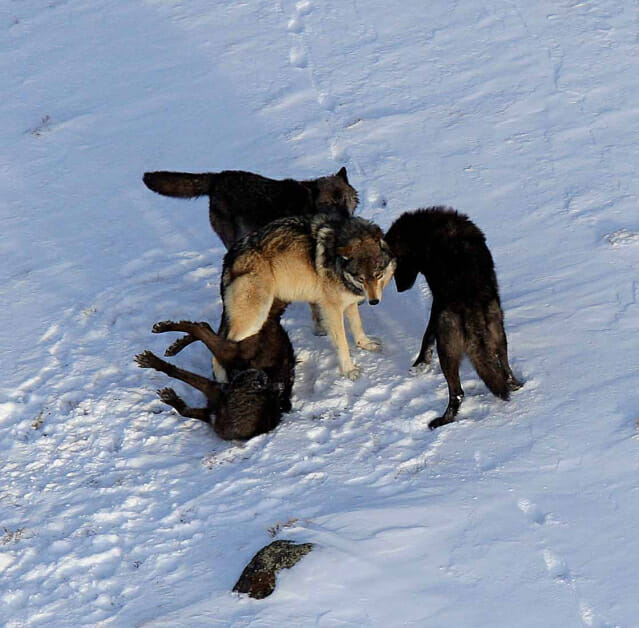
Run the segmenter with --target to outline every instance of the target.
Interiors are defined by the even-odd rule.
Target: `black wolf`
[[[342,167],[336,174],[309,180],[298,180],[292,179],[276,180],[246,171],[226,171],[198,174],[162,171],[146,172],[143,177],[144,184],[153,191],[166,196],[185,198],[209,196],[209,218],[211,226],[228,249],[239,239],[278,218],[325,213],[342,217],[352,217],[358,203],[358,192],[349,184],[346,168]],[[315,332],[320,335],[325,334],[318,310],[312,307]]]
[[[242,171],[226,171],[196,174],[162,171],[145,173],[143,179],[146,186],[153,191],[166,196],[188,198],[209,195],[209,217],[212,228],[219,236],[228,250],[238,239],[278,218],[319,213],[331,213],[345,217],[352,215],[358,203],[357,191],[349,184],[346,170],[343,166],[336,174],[309,180],[300,181],[293,179],[275,180],[253,173]]]
[[[432,207],[402,214],[392,225],[385,238],[397,260],[395,280],[399,293],[412,287],[419,272],[424,275],[432,294],[432,309],[419,354],[413,366],[430,363],[433,344],[436,340],[440,365],[448,383],[449,401],[446,410],[442,416],[429,423],[431,429],[453,422],[464,397],[459,376],[459,367],[463,354],[467,353],[474,367],[491,392],[502,399],[508,399],[510,392],[523,386],[513,374],[507,358],[507,341],[493,260],[481,230],[466,216],[446,207]]]
[[[202,341],[224,367],[229,375],[229,382],[223,384],[179,368],[147,350],[134,358],[141,368],[152,368],[187,383],[204,393],[208,402],[205,407],[189,407],[170,387],[157,391],[160,399],[177,410],[182,416],[193,418],[212,424],[215,431],[223,439],[246,439],[271,430],[279,424],[282,413],[291,410],[291,396],[294,379],[295,356],[288,335],[279,320],[287,304],[277,301],[273,305],[266,322],[258,334],[237,342],[228,340],[213,332],[210,326],[206,323],[164,321],[153,325],[153,333],[180,331],[188,334],[173,343],[164,354],[171,357],[196,340]]]

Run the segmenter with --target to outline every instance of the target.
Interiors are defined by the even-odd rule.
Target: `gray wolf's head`
[[[338,256],[337,262],[339,270],[353,292],[365,296],[371,305],[377,305],[381,300],[383,290],[390,281],[395,270],[396,263],[390,249],[384,239],[381,229],[375,224],[360,218],[353,218],[345,223],[338,236],[336,251]]]

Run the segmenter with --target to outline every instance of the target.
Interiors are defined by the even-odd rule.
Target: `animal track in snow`
[[[329,132],[328,143],[331,156],[337,163],[343,163],[352,159],[344,143],[340,140],[336,125],[332,118],[337,106],[336,98],[318,85],[316,74],[307,40],[304,19],[314,8],[313,3],[307,0],[296,2],[295,8],[287,23],[287,29],[294,40],[289,51],[289,61],[292,66],[301,69],[308,69],[310,77],[310,83],[318,104],[328,115],[322,116],[328,127]]]
[[[604,236],[605,240],[613,247],[622,247],[637,244],[639,243],[639,233],[630,231],[624,228],[623,228]]]
[[[540,543],[541,547],[541,557],[548,575],[556,582],[567,586],[577,598],[578,607],[577,612],[584,626],[592,627],[609,628],[611,625],[597,614],[590,604],[579,595],[579,585],[578,580],[572,572],[563,556],[552,548],[543,538]],[[532,501],[526,498],[520,498],[517,503],[519,509],[538,530],[537,534],[541,534],[542,527],[553,521],[552,515],[545,512]]]
[[[300,46],[294,46],[290,52],[289,58],[292,65],[299,68],[303,68],[307,67],[308,63],[308,56],[305,49]]]
[[[529,500],[524,498],[523,498],[518,501],[518,507],[529,519],[532,522],[540,525],[546,523],[548,515],[547,515],[541,511],[538,506]]]

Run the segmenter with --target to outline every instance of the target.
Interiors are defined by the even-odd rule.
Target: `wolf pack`
[[[159,398],[185,417],[205,421],[224,439],[247,439],[274,429],[291,407],[296,361],[291,341],[280,320],[290,302],[307,302],[310,308],[315,334],[328,335],[335,349],[341,374],[354,381],[362,372],[352,359],[346,334],[345,317],[356,346],[367,351],[381,351],[381,341],[365,333],[359,311],[359,303],[380,304],[383,291],[393,278],[399,293],[412,288],[419,273],[424,276],[432,295],[431,311],[414,368],[431,364],[434,345],[448,386],[448,404],[442,415],[428,423],[431,430],[454,421],[464,397],[458,369],[465,354],[489,390],[504,401],[523,384],[513,373],[509,364],[503,314],[493,260],[482,231],[465,215],[442,205],[401,214],[385,234],[377,224],[354,215],[359,195],[349,181],[345,167],[336,173],[309,180],[277,180],[241,170],[198,174],[162,171],[144,173],[143,181],[148,188],[161,195],[184,198],[209,196],[209,222],[227,249],[221,275],[222,318],[216,333],[207,322],[163,321],[152,326],[153,333],[182,332],[165,351],[165,357],[172,357],[194,342],[202,342],[212,354],[213,378],[190,372],[146,350],[134,358],[140,367],[156,369],[203,392],[206,402],[202,407],[190,407],[171,387],[158,390]]]

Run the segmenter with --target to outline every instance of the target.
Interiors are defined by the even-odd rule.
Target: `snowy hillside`
[[[0,7],[0,224],[0,314],[0,624],[10,626],[292,626],[629,627],[638,625],[639,497],[639,103],[638,6],[609,0],[405,1],[322,0],[172,1],[6,0]],[[337,171],[344,164],[361,198],[359,213],[387,228],[398,214],[420,206],[447,203],[468,214],[485,232],[497,267],[513,369],[527,384],[506,403],[493,398],[467,362],[461,371],[466,398],[458,423],[431,432],[426,425],[444,410],[448,392],[437,363],[425,375],[408,373],[423,333],[431,300],[425,284],[399,295],[391,284],[378,307],[361,306],[365,329],[385,342],[382,355],[352,350],[365,375],[354,383],[338,376],[335,353],[326,338],[313,337],[307,307],[293,304],[283,318],[299,359],[292,411],[275,431],[245,443],[221,441],[208,426],[181,418],[154,396],[169,378],[136,368],[132,356],[146,348],[161,354],[171,338],[150,334],[152,323],[166,318],[219,321],[222,244],[209,227],[207,200],[175,200],[154,195],[141,184],[144,170],[249,170],[277,178],[309,178]],[[259,602],[229,592],[249,558],[274,537],[316,543],[315,550],[279,579],[275,594]],[[205,374],[211,364],[205,348],[193,346],[174,361]],[[198,394],[178,385],[177,390],[194,403]]]

